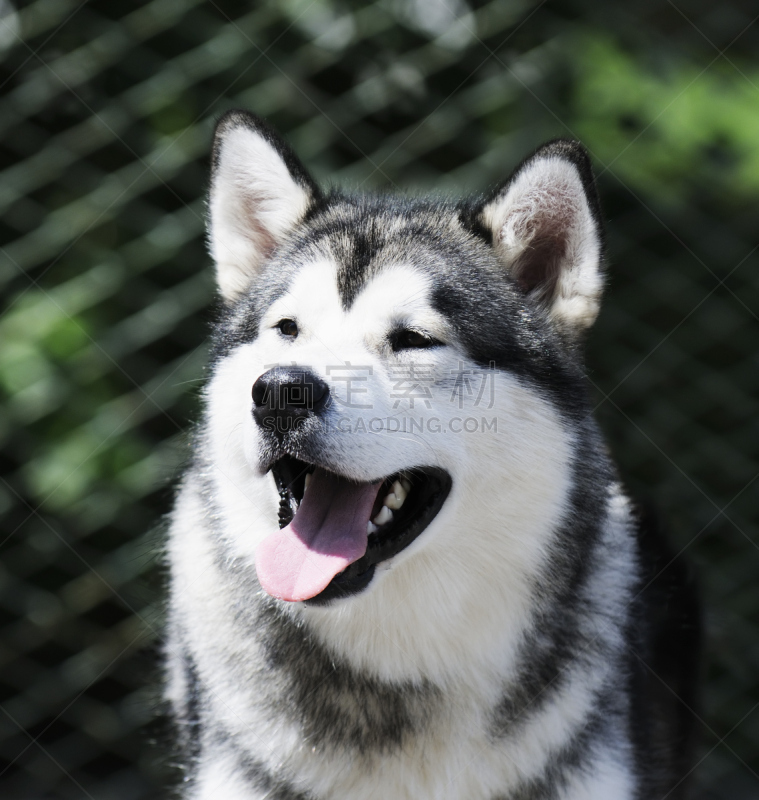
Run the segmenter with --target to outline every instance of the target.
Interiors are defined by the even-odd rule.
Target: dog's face
[[[597,208],[586,158],[578,146],[559,141],[540,150],[491,198],[458,204],[394,198],[323,196],[295,157],[268,127],[250,115],[233,112],[217,126],[210,205],[210,242],[226,310],[217,333],[208,401],[210,468],[222,494],[221,513],[234,516],[233,554],[254,562],[263,590],[329,626],[337,615],[345,637],[345,620],[402,603],[406,614],[434,607],[442,625],[471,617],[472,604],[490,607],[494,598],[477,597],[478,582],[513,604],[522,604],[543,563],[551,529],[560,520],[569,488],[573,424],[586,412],[581,376],[571,354],[579,337],[596,316],[600,286]]]

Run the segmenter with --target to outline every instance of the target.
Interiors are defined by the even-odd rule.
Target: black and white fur
[[[577,142],[555,141],[534,152],[491,196],[459,202],[322,192],[286,145],[264,122],[245,112],[230,112],[217,125],[213,152],[209,239],[224,307],[215,335],[203,422],[194,437],[195,453],[173,511],[168,547],[171,583],[167,694],[178,722],[186,766],[183,799],[386,800],[622,800],[682,797],[691,737],[684,703],[691,705],[697,635],[690,591],[651,525],[642,522],[625,496],[591,413],[577,350],[597,314],[602,285],[600,215],[588,157]],[[362,483],[423,463],[441,468],[453,478],[451,491],[437,516],[409,547],[380,565],[366,590],[322,606],[278,600],[261,591],[254,556],[260,542],[278,529],[278,493],[264,462],[280,446],[303,460]],[[308,364],[339,398],[345,384],[330,379],[328,364],[370,365],[362,399],[377,418],[420,413],[394,406],[392,369],[416,359],[431,369],[431,413],[445,426],[456,417],[497,417],[497,430],[465,434],[370,432],[358,423],[365,410],[335,405],[328,411],[356,423],[347,433],[316,418],[282,444],[266,438],[252,417],[251,385],[273,364]],[[461,365],[480,372],[494,364],[493,408],[484,412],[452,379]],[[438,344],[425,350],[393,349],[387,342],[398,326],[422,331]],[[299,336],[288,339],[275,327],[282,318],[297,320]]]

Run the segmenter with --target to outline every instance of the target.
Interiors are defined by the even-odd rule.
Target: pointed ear
[[[557,140],[540,148],[520,166],[506,184],[482,205],[478,221],[492,234],[493,246],[504,266],[522,289],[546,308],[550,317],[560,329],[572,336],[578,336],[594,322],[598,312],[603,280],[601,265],[603,247],[598,200],[587,152],[578,142]]]
[[[254,115],[244,111],[231,111],[224,115],[217,124],[214,135],[209,209],[210,213],[208,235],[211,254],[216,264],[218,286],[225,301],[231,302],[244,291],[267,258],[303,218],[320,196],[315,183],[289,147],[269,125]]]

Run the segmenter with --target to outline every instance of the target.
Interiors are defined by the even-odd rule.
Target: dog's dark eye
[[[439,340],[419,331],[410,329],[399,329],[392,332],[390,336],[390,343],[393,350],[398,351],[408,349],[426,349],[438,346],[442,344]]]
[[[282,319],[277,325],[277,327],[283,335],[294,338],[298,335],[299,332],[297,324],[293,319]]]

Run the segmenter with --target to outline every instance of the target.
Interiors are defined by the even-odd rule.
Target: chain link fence
[[[157,653],[162,634],[161,517],[170,507],[173,484],[187,457],[186,432],[197,414],[215,293],[203,233],[210,133],[215,118],[230,107],[243,106],[267,117],[286,135],[319,180],[369,189],[473,191],[495,184],[533,147],[556,135],[582,138],[593,154],[608,226],[609,276],[605,307],[589,343],[588,368],[598,413],[629,486],[660,509],[677,548],[685,551],[700,574],[707,630],[697,797],[730,800],[759,798],[759,533],[756,515],[759,364],[759,24],[754,3],[643,0],[628,5],[526,0],[382,0],[364,3],[333,0],[210,1],[0,0],[0,390],[3,404],[0,419],[0,795],[11,800],[132,800],[163,797],[172,768],[159,706]]]

